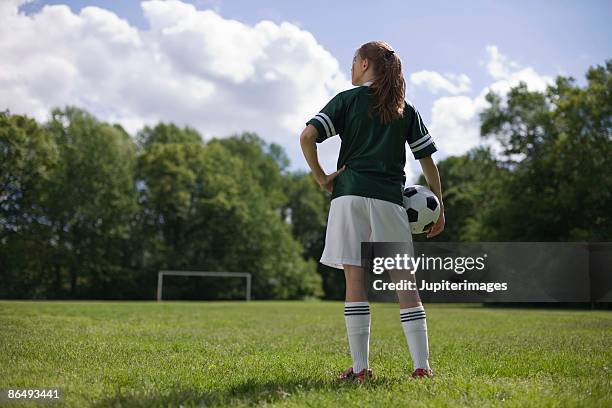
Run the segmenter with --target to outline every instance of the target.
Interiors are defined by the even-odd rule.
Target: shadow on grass
[[[126,390],[98,401],[92,405],[96,407],[157,407],[180,406],[254,406],[266,403],[272,403],[293,398],[297,395],[311,391],[320,391],[337,393],[342,391],[353,392],[357,388],[386,388],[401,380],[381,377],[373,379],[370,383],[363,385],[356,383],[344,383],[338,384],[332,380],[324,381],[307,378],[288,381],[281,380],[277,381],[259,382],[255,380],[250,380],[228,388],[224,390],[209,391],[192,389],[177,389],[164,392],[141,392],[130,390]]]

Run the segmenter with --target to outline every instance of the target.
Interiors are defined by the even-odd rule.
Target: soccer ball
[[[406,209],[412,234],[421,234],[427,232],[431,226],[436,223],[440,215],[440,207],[439,200],[432,191],[425,187],[420,185],[415,185],[405,188],[403,195],[404,207]]]

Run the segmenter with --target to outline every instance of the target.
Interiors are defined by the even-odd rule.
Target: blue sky
[[[494,89],[505,89],[521,78],[527,78],[535,88],[558,75],[574,76],[579,84],[585,84],[584,75],[589,66],[604,63],[612,54],[609,40],[612,36],[612,1],[381,1],[375,3],[352,1],[311,1],[307,2],[275,1],[185,1],[200,10],[214,10],[223,20],[235,20],[246,26],[254,26],[263,20],[269,20],[277,24],[288,22],[311,34],[319,45],[339,63],[337,70],[350,80],[350,65],[354,51],[360,44],[372,40],[384,40],[391,44],[401,57],[407,82],[407,96],[418,108],[435,140],[439,140],[443,150],[438,158],[451,154],[457,154],[474,145],[475,113],[483,107],[478,98],[486,88],[495,83]],[[85,6],[95,6],[111,11],[139,32],[145,32],[151,27],[139,1],[92,1],[80,0],[46,1],[38,0],[20,6],[20,10],[29,15],[40,13],[44,5],[67,4],[76,16]],[[295,149],[290,146],[289,151],[294,168],[305,168],[306,164]],[[323,106],[331,95],[313,91],[313,100],[309,106]],[[327,170],[332,170],[337,143],[324,153]],[[465,103],[474,105],[468,111],[458,114]],[[462,146],[462,131],[472,134]],[[413,162],[407,171],[414,175],[418,171]],[[446,135],[453,132],[457,135],[445,143]],[[451,111],[455,117],[452,121],[444,121]],[[467,83],[458,79],[459,74],[470,79]],[[277,135],[271,140],[285,140]],[[336,75],[328,72],[321,75]],[[335,79],[335,83],[346,83]]]
[[[252,25],[264,19],[276,22],[289,21],[312,33],[322,45],[332,53],[349,72],[354,49],[362,43],[374,39],[388,41],[403,57],[406,71],[424,69],[466,72],[473,80],[475,85],[486,86],[487,78],[478,79],[482,74],[474,62],[484,57],[483,50],[486,44],[494,44],[515,60],[547,74],[566,73],[582,81],[588,66],[601,63],[612,56],[612,2],[607,0],[509,1],[379,1],[380,7],[371,7],[370,2],[314,0],[303,2],[296,1],[244,0],[225,1],[217,0],[185,1],[201,9],[212,9],[220,13],[224,18],[233,19]],[[134,25],[146,30],[148,26],[138,0],[36,0],[22,7],[27,12],[38,10],[46,4],[67,4],[75,11],[93,5],[111,10]]]

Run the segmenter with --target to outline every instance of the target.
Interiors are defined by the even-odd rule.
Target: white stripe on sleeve
[[[326,138],[329,138],[330,136],[330,130],[326,121],[317,115],[315,115],[314,118],[315,119],[322,123],[323,126],[326,132]]]
[[[422,142],[428,139],[428,138],[432,138],[431,137],[429,133],[428,134],[422,137],[416,141],[408,145],[412,148],[420,144]]]
[[[336,135],[336,133],[333,123],[329,117],[329,116],[322,112],[317,113],[326,120],[327,120],[331,129],[331,133],[330,136],[332,136]]]
[[[411,149],[413,153],[418,151],[429,145],[433,143],[433,139],[430,138],[428,141],[419,146],[415,148]]]

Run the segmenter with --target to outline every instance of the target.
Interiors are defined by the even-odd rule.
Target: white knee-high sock
[[[371,319],[369,304],[366,300],[361,302],[345,302],[345,307],[344,312],[350,349],[353,362],[353,371],[357,373],[368,367],[370,327]]]
[[[413,363],[413,369],[420,368],[430,369],[429,362],[429,354],[426,317],[423,305],[417,307],[400,309],[400,317],[407,342]]]

